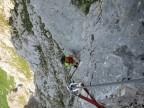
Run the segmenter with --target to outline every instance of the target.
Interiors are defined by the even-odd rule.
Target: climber
[[[73,55],[69,54],[65,55],[61,58],[61,63],[65,66],[75,66],[73,67],[77,68],[79,61],[77,57]]]

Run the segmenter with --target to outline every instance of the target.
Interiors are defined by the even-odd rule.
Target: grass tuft
[[[14,0],[14,5],[15,3],[14,10],[15,13],[17,17],[18,15],[18,11],[17,13],[18,9],[19,4],[15,1],[17,0]]]
[[[14,78],[12,76],[8,76],[6,72],[2,69],[0,67],[0,108],[9,108],[7,101],[7,100],[6,96],[11,89],[15,87],[15,85]]]
[[[24,59],[25,58],[23,58],[17,54],[15,50],[14,49],[14,48],[8,46],[4,43],[1,41],[0,40],[0,45],[3,51],[2,52],[6,54],[8,54],[6,52],[8,51],[10,55],[7,57],[9,57],[8,62],[9,64],[17,69],[17,71],[23,73],[21,74],[25,74],[23,75],[28,79],[26,80],[31,80],[32,76],[32,71],[31,73],[30,68],[28,64]]]
[[[46,72],[48,70],[46,58],[42,50],[41,46],[37,45],[38,46],[34,46],[36,47],[36,51],[38,51],[40,55],[40,64]]]
[[[6,31],[10,32],[11,31],[11,27],[9,25],[8,19],[7,21],[4,11],[5,10],[1,10],[0,17],[0,32],[1,34],[5,34]]]
[[[22,0],[22,4],[23,8],[22,13],[22,19],[24,28],[28,31],[28,32],[33,34],[32,28],[33,26],[30,20],[29,14],[27,9],[26,0]]]
[[[64,99],[64,97],[63,92],[62,94],[59,90],[57,93],[57,97],[56,95],[57,99],[55,101],[63,108],[65,108]]]
[[[92,4],[98,0],[71,0],[71,3],[76,6],[86,15],[90,12],[89,11],[91,4]]]

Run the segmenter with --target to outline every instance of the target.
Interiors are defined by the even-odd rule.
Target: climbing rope
[[[77,69],[76,67],[70,76],[69,74],[69,80],[71,80],[71,79],[75,73]]]
[[[114,82],[101,84],[91,85],[87,86],[75,87],[76,88],[93,88],[106,86],[119,85],[125,84],[136,83],[144,82],[144,78],[139,78],[141,79],[135,79],[126,81],[118,82]]]
[[[99,108],[106,108],[103,106],[95,100],[91,94],[89,93],[88,88],[102,87],[105,86],[119,85],[122,84],[120,85],[124,84],[137,83],[144,82],[144,78],[139,78],[141,79],[136,79],[125,81],[119,82],[115,82],[100,84],[86,86],[82,83],[76,84],[78,83],[72,83],[68,86],[67,87],[68,90],[75,95],[76,95],[82,99],[94,105]],[[79,93],[79,90],[80,88],[84,88],[82,89],[86,91],[85,92],[90,96],[90,98],[86,97],[80,94],[82,93]]]

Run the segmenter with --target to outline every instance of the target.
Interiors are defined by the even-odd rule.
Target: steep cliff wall
[[[42,0],[44,1],[36,0],[32,1],[28,0],[16,0],[14,11],[12,14],[12,18],[11,23],[13,26],[13,34],[12,41],[18,53],[26,59],[29,63],[34,73],[35,83],[36,88],[35,97],[31,97],[36,103],[37,101],[40,108],[68,108],[73,107],[94,108],[94,106],[87,103],[80,99],[74,101],[74,107],[72,103],[74,100],[70,96],[66,89],[62,86],[67,86],[67,77],[69,70],[63,67],[60,63],[60,59],[63,54],[62,49],[73,51],[80,59],[80,64],[73,78],[77,83],[82,82],[87,85],[103,83],[110,82],[114,82],[133,79],[138,78],[144,78],[143,74],[144,64],[143,60],[144,38],[144,15],[143,11],[144,7],[144,2],[141,0],[117,0],[113,1],[109,0],[99,0],[92,3],[89,10],[88,14],[81,12],[81,6],[73,5],[76,0]],[[111,95],[120,85],[115,86],[107,86],[103,88],[96,88],[90,90],[94,95],[96,99],[103,100]],[[139,84],[135,85],[138,90],[137,93],[142,93],[141,81]],[[110,105],[107,101],[104,106]],[[24,106],[28,108],[28,105]],[[129,98],[125,97],[127,99]]]
[[[40,101],[39,106],[40,107],[53,107],[53,108],[58,106],[63,107],[68,106],[70,103],[69,95],[65,88],[61,88],[62,85],[66,85],[65,79],[65,75],[66,73],[59,60],[62,54],[63,54],[57,43],[52,37],[51,32],[47,29],[45,28],[45,24],[42,22],[41,17],[37,15],[35,11],[33,6],[29,6],[29,4],[27,8],[26,1],[24,0],[20,1],[16,1],[16,12],[13,13],[13,17],[11,22],[13,25],[14,33],[12,37],[12,41],[19,54],[23,56],[27,61],[29,61],[31,68],[33,69],[35,81],[36,90],[35,93],[35,97]],[[29,15],[27,9],[29,9]]]

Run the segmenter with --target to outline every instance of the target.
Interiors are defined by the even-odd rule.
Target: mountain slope
[[[30,68],[28,63],[20,56],[17,53],[11,41],[11,36],[12,28],[9,23],[9,22],[11,19],[11,13],[14,7],[14,1],[12,0],[0,0],[0,91],[1,89],[0,96],[0,107],[3,108],[8,108],[8,107],[12,108],[16,106],[20,108],[24,108],[23,107],[27,102],[29,98],[29,97],[32,93],[29,92],[32,91],[34,92],[33,78],[33,74]]]
[[[36,90],[35,93],[35,99],[39,104],[39,108],[58,108],[58,107],[62,108],[66,107],[67,108],[73,107],[73,98],[71,98],[67,90],[61,86],[66,86],[68,82],[67,79],[69,69],[62,66],[60,62],[60,59],[63,54],[63,49],[69,52],[70,51],[74,52],[80,59],[80,64],[76,72],[72,78],[78,83],[82,82],[87,85],[128,80],[143,78],[143,73],[144,65],[143,60],[144,34],[143,29],[144,31],[143,19],[144,15],[143,11],[144,3],[142,0],[117,0],[113,1],[109,0],[100,0],[96,1],[91,5],[89,13],[86,15],[79,10],[72,2],[71,0],[54,0],[42,1],[38,0],[32,1],[21,0],[23,1],[16,0],[15,9],[13,13],[11,24],[12,24],[14,32],[13,34],[12,41],[18,53],[22,56],[29,62],[32,69],[34,73]],[[105,106],[110,105],[104,103],[105,98],[110,96],[116,89],[121,87],[120,85],[116,85],[111,87],[107,86],[103,88],[95,88],[90,90],[94,94],[95,98],[103,102]],[[77,103],[76,107],[93,108],[94,106],[87,103],[79,99]],[[139,84],[135,85],[138,90],[137,93],[143,93],[141,85],[141,81]],[[132,97],[135,99],[135,96]]]

